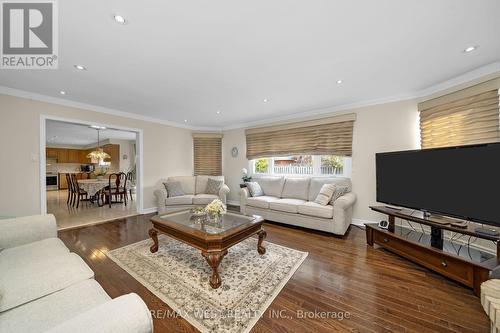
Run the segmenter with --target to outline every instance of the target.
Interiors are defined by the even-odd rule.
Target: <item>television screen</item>
[[[451,216],[476,222],[500,226],[500,143],[479,145],[383,153],[376,154],[376,165],[377,201],[392,205],[427,211],[433,213]]]

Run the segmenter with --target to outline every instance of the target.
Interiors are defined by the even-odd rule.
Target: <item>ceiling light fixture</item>
[[[463,50],[464,53],[469,53],[477,49],[479,47],[477,46],[470,46]]]
[[[61,90],[59,93],[62,95],[66,95],[66,91]]]
[[[221,114],[221,112],[219,109],[217,112],[216,110],[216,114],[219,114],[217,115]]]
[[[337,80],[336,82],[337,84],[341,84],[344,82],[341,80]]]
[[[87,69],[83,66],[81,65],[74,65],[74,67],[78,70],[85,70]]]
[[[108,159],[112,157],[111,156],[105,152],[104,152],[102,148],[100,148],[100,137],[99,135],[101,130],[105,129],[105,127],[95,125],[91,125],[90,127],[97,130],[97,149],[89,153],[86,157],[90,159],[91,159],[91,163],[98,163],[104,160],[104,159]]]
[[[186,123],[189,121],[186,119],[183,121]]]
[[[120,15],[114,15],[113,17],[116,22],[123,25],[124,23],[125,25],[126,21],[124,17]]]
[[[266,98],[264,99],[263,100],[264,103],[268,103],[269,101],[270,100]]]

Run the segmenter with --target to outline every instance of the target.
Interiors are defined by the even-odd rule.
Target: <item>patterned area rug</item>
[[[162,234],[159,238],[159,252],[152,254],[149,249],[152,244],[152,240],[146,240],[110,251],[107,256],[140,282],[181,316],[202,332],[219,332],[232,333],[249,332],[301,264],[309,254],[265,241],[266,255],[260,256],[257,251],[257,239],[250,238],[230,248],[219,267],[222,284],[218,289],[212,289],[208,281],[211,270],[200,251]]]

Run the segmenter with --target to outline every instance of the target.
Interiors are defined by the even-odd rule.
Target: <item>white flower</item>
[[[245,174],[245,177],[248,173],[248,170],[246,168],[242,168],[242,172],[244,176]]]
[[[206,212],[210,214],[217,214],[221,215],[226,213],[227,211],[227,207],[223,204],[221,200],[217,199],[215,199],[209,204],[205,207]]]

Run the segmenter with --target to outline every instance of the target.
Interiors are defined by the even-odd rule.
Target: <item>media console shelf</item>
[[[371,247],[375,244],[443,275],[473,289],[475,294],[479,297],[481,283],[489,279],[490,272],[500,266],[500,237],[476,233],[471,225],[464,228],[456,227],[446,223],[454,221],[444,217],[434,216],[426,217],[423,213],[408,209],[394,209],[384,206],[371,206],[371,210],[388,215],[389,228],[385,229],[379,228],[377,224],[366,224],[366,232],[367,242]],[[492,241],[497,244],[497,256],[451,240],[445,240],[443,236],[443,230],[448,230],[460,234]],[[430,226],[431,230],[430,234],[423,232],[423,228],[407,229],[395,225],[395,218],[400,218],[404,220]]]

